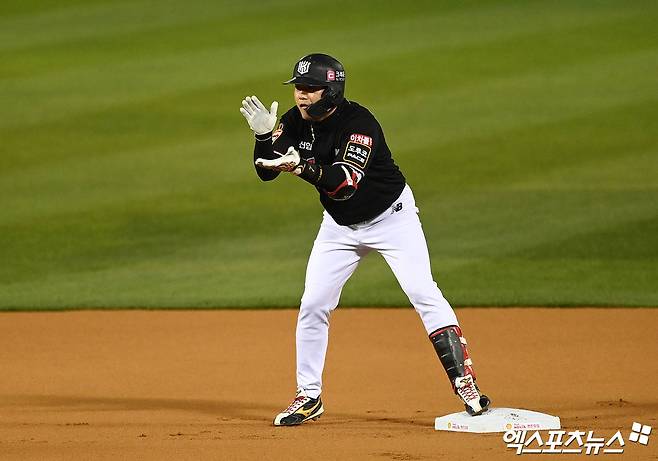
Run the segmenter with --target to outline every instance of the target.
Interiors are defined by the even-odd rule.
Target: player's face
[[[320,100],[324,91],[323,87],[297,84],[295,84],[294,95],[296,105],[301,114],[302,118],[306,120],[314,120],[306,111],[306,107]]]

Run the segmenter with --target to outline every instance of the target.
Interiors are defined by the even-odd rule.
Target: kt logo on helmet
[[[297,70],[299,74],[304,74],[308,72],[310,67],[311,63],[310,61],[300,61],[298,65],[298,69]]]

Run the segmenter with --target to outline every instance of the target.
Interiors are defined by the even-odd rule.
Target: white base
[[[490,433],[527,430],[531,431],[561,429],[559,417],[528,410],[508,408],[491,408],[480,416],[470,416],[465,411],[435,418],[435,430],[476,433]]]

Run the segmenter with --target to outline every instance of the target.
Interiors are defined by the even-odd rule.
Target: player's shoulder
[[[344,100],[343,117],[345,126],[357,128],[378,128],[379,124],[377,120],[370,110],[357,102]]]
[[[342,103],[343,107],[343,111],[346,116],[354,118],[375,119],[375,118],[371,111],[367,108],[359,103],[355,101],[350,100],[346,100]]]

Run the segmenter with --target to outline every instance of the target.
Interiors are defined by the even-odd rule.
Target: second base
[[[465,411],[435,418],[435,430],[477,433],[490,433],[529,430],[547,430],[560,429],[561,425],[559,417],[528,410],[509,408],[491,408],[480,416],[470,416]]]

